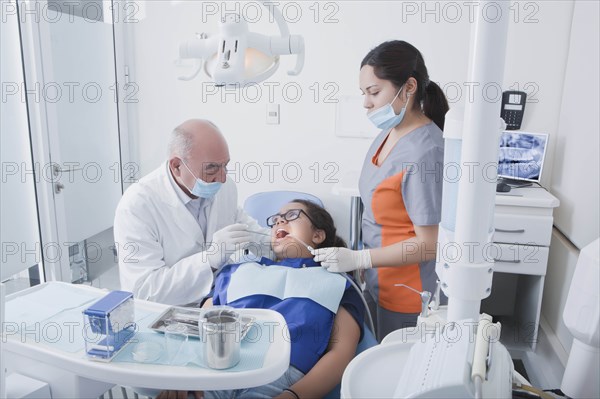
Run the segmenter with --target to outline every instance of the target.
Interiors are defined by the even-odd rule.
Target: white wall
[[[139,144],[137,153],[143,175],[154,168],[164,159],[168,132],[185,118],[207,117],[220,126],[229,141],[233,167],[238,163],[240,200],[255,192],[283,188],[308,191],[321,197],[332,212],[342,234],[347,232],[348,200],[330,195],[332,184],[324,179],[332,171],[337,179],[349,171],[360,168],[370,140],[335,137],[335,104],[324,102],[325,95],[359,95],[358,74],[360,62],[369,49],[385,40],[402,39],[414,44],[423,54],[432,79],[445,87],[452,104],[468,99],[467,65],[470,29],[476,10],[470,9],[461,2],[398,2],[348,1],[319,3],[320,14],[315,24],[315,2],[281,2],[281,8],[289,11],[288,17],[293,21],[297,4],[303,9],[299,22],[289,24],[291,33],[303,34],[306,44],[306,64],[301,76],[290,78],[284,72],[295,64],[294,56],[284,57],[280,69],[268,82],[278,83],[272,101],[281,104],[281,125],[275,126],[265,124],[266,106],[270,101],[268,85],[261,85],[262,95],[256,102],[252,102],[256,92],[250,89],[236,101],[233,91],[223,97],[208,90],[204,75],[191,82],[178,81],[173,61],[178,57],[178,42],[191,38],[195,32],[216,32],[217,16],[203,13],[207,3],[222,10],[223,2],[145,2],[144,19],[131,25],[134,48],[132,79],[139,87],[139,102],[132,107],[139,124],[131,141]],[[551,152],[557,126],[572,10],[572,2],[554,2],[516,3],[511,6],[506,73],[502,89],[517,88],[534,93],[527,107],[523,129],[549,133]],[[303,94],[297,103],[286,101],[283,86],[291,83],[299,85]],[[276,34],[276,24],[269,25],[266,8],[259,23],[250,25],[251,30]],[[301,165],[302,179],[292,184],[294,168],[290,166],[288,178],[282,175],[282,165],[296,161]],[[275,169],[275,179],[270,181],[266,162],[280,162],[281,166]],[[253,162],[262,165],[262,178],[254,180]],[[256,10],[251,1],[245,10],[254,19]],[[319,162],[320,175],[316,178],[310,166]],[[326,15],[339,20],[335,23],[323,23]],[[335,169],[324,169],[327,162],[335,163]],[[494,18],[493,10],[487,10],[489,18]],[[487,82],[479,82],[479,91]],[[290,85],[289,97],[295,94]]]
[[[574,12],[568,62],[564,84],[557,135],[557,147],[551,189],[562,203],[555,215],[555,225],[580,249],[596,239],[600,234],[600,190],[599,186],[600,178],[600,116],[598,112],[600,105],[600,52],[600,31],[599,24],[600,6],[599,2],[577,1]]]
[[[10,12],[12,6],[7,3],[3,10],[0,39],[2,66],[0,70],[2,89],[0,128],[0,145],[2,170],[1,175],[0,206],[1,232],[1,281],[37,264],[41,261],[38,220],[32,171],[32,161],[26,104],[20,95],[24,79],[19,42],[18,19],[16,13]]]
[[[599,107],[600,33],[598,22],[600,7],[599,2],[577,1],[574,10],[568,61],[561,100],[560,120],[556,134],[557,142],[550,189],[561,201],[560,207],[556,209],[554,223],[558,230],[553,233],[548,266],[548,272],[544,291],[543,314],[561,346],[568,352],[572,343],[572,335],[566,327],[562,317],[568,293],[580,250],[599,236],[600,172],[600,133]]]

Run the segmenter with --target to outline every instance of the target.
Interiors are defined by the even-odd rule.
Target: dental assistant
[[[218,128],[208,120],[187,120],[173,130],[169,144],[169,159],[158,168],[127,189],[117,207],[114,224],[115,242],[118,252],[121,289],[133,292],[136,298],[174,305],[180,305],[200,301],[210,292],[213,281],[213,271],[219,269],[240,246],[250,242],[259,243],[262,237],[253,233],[264,230],[238,206],[236,184],[226,177],[227,165],[230,159],[227,143]]]
[[[415,325],[421,306],[420,296],[410,290],[394,284],[404,284],[419,291],[426,290],[434,292],[436,281],[435,262],[438,226],[441,216],[443,162],[443,143],[442,132],[445,114],[449,108],[446,98],[438,85],[430,80],[422,55],[415,47],[405,41],[390,41],[381,44],[370,51],[362,61],[359,78],[368,117],[381,131],[372,144],[365,158],[359,182],[360,193],[364,208],[362,223],[362,238],[365,250],[357,251],[341,248],[326,248],[315,251],[315,260],[334,273],[365,269],[366,290],[365,294],[376,322],[378,339],[397,329]]]

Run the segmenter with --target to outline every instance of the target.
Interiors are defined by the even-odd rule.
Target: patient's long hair
[[[300,199],[296,199],[289,202],[299,203],[305,206],[307,213],[312,220],[315,228],[325,231],[326,237],[324,241],[316,247],[318,248],[333,247],[347,247],[345,241],[336,234],[337,232],[333,219],[327,210],[311,201]]]

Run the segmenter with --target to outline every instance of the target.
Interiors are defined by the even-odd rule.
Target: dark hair
[[[327,210],[311,201],[302,199],[295,199],[289,202],[302,204],[306,208],[306,212],[312,221],[315,228],[325,231],[326,238],[322,243],[317,246],[317,248],[333,247],[347,247],[345,241],[336,234],[336,228],[333,219]]]
[[[424,60],[418,49],[404,41],[396,40],[382,43],[370,51],[361,62],[361,68],[367,65],[372,66],[375,74],[379,79],[388,80],[398,89],[412,76],[417,82],[417,89],[413,109],[422,109],[424,114],[429,118],[442,130],[444,126],[444,117],[449,108],[447,100],[441,88],[435,83],[430,80]]]

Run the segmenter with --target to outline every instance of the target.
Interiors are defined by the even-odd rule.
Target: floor
[[[102,399],[126,399],[137,398],[134,392],[129,388],[119,387],[115,387],[110,390],[100,397]]]
[[[116,386],[109,391],[103,395],[98,399],[145,399],[149,397],[141,395],[136,394],[131,388],[119,387]]]

